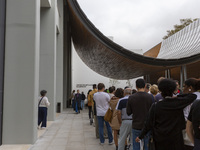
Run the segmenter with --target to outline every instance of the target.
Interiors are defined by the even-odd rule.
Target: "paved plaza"
[[[110,150],[114,150],[116,146],[112,145],[108,145],[108,141],[106,138],[105,145],[103,146],[99,145],[99,139],[96,139],[95,134],[95,129],[93,126],[89,125],[88,110],[84,110],[79,114],[75,114],[73,110],[71,109],[67,109],[61,114],[56,118],[55,122],[52,123],[48,128],[43,135],[39,137],[39,138],[33,146],[28,149],[31,150],[81,150]]]

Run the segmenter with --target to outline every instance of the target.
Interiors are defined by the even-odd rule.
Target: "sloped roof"
[[[89,20],[81,9],[76,0],[68,0],[70,17],[71,30],[71,34],[74,45],[77,52],[79,56],[86,65],[96,72],[104,76],[109,77],[115,79],[129,79],[149,74],[155,72],[161,71],[169,68],[191,63],[195,62],[200,60],[200,54],[198,53],[194,55],[187,57],[175,59],[162,59],[149,57],[137,54],[130,51],[115,43],[102,34]]]
[[[200,21],[198,18],[198,20],[192,23],[186,27],[175,34],[171,36],[162,42],[161,48],[157,58],[172,59],[177,59],[181,58],[188,57],[199,54],[200,52]]]

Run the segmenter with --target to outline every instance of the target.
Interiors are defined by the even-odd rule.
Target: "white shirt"
[[[44,96],[39,106],[40,107],[48,107],[50,104],[47,97],[45,96]],[[38,100],[38,105],[40,101],[42,97],[39,97]]]
[[[99,92],[95,93],[93,98],[96,104],[97,117],[98,116],[105,116],[106,113],[110,105],[109,106],[110,96],[109,97],[108,93],[102,92]]]
[[[185,107],[183,111],[184,113],[185,120],[187,121],[187,119],[189,115],[191,107],[193,103],[191,103],[191,104]],[[194,92],[193,94],[197,95],[197,97],[195,101],[198,100],[200,100],[200,92]]]

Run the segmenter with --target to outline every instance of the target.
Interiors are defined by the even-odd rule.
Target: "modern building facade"
[[[71,70],[71,64],[68,58],[71,58],[71,48],[70,34],[66,35],[69,31],[67,23],[68,13],[63,12],[68,10],[63,8],[67,7],[65,0],[19,0],[15,1],[11,0],[0,0],[0,144],[30,144],[35,142],[37,138],[37,121],[38,101],[39,91],[43,89],[47,90],[47,95],[51,104],[48,110],[48,121],[55,121],[56,107],[59,102],[61,105],[61,109],[66,106],[66,102],[71,91]]]
[[[31,144],[35,142],[37,138],[37,121],[38,101],[39,91],[45,89],[51,105],[48,110],[48,120],[55,121],[55,116],[57,103],[61,103],[61,108],[66,108],[68,103],[72,88],[72,67],[71,63],[72,55],[71,39],[72,39],[78,55],[87,66],[96,72],[107,77],[117,79],[130,79],[146,75],[148,79],[152,80],[151,76],[164,72],[167,77],[171,76],[174,68],[179,68],[179,70],[174,70],[175,75],[178,71],[180,76],[187,75],[192,72],[198,66],[200,61],[199,36],[192,36],[192,40],[187,40],[187,35],[184,41],[180,39],[180,43],[190,41],[192,42],[198,39],[197,44],[191,43],[185,43],[185,46],[193,47],[197,50],[191,56],[171,59],[163,57],[157,58],[149,57],[134,53],[118,45],[106,37],[88,20],[86,16],[80,8],[76,0],[0,0],[0,144]],[[157,54],[163,50],[164,46],[159,44],[153,49]],[[195,67],[190,67],[191,64]],[[180,75],[180,68],[182,70]],[[187,74],[185,65],[187,68]]]

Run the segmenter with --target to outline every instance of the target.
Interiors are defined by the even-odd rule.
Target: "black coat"
[[[74,100],[75,104],[75,107],[77,102],[78,105],[78,109],[80,110],[81,103],[82,97],[83,96],[79,93],[75,94]]]
[[[163,150],[179,150],[183,149],[184,144],[183,141],[182,131],[185,127],[185,121],[184,117],[183,110],[186,106],[190,104],[195,100],[197,96],[193,94],[187,94],[183,95],[178,95],[178,97],[174,98],[167,98],[152,105],[150,110],[144,127],[139,137],[141,139],[143,139],[146,134],[151,130],[153,135],[154,140],[157,146],[158,146],[157,149],[159,150],[160,145],[161,146]]]

